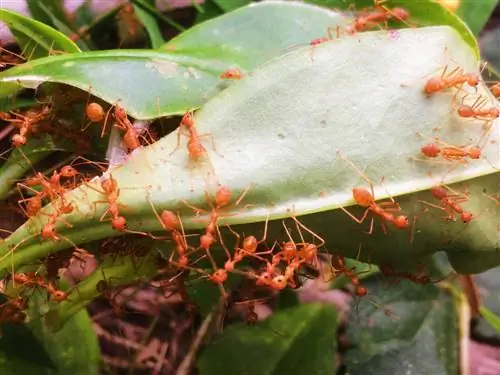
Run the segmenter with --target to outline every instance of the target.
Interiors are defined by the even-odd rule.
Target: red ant
[[[437,208],[444,210],[448,213],[447,220],[455,221],[454,212],[460,215],[461,219],[464,223],[468,223],[473,220],[474,217],[472,213],[467,211],[464,211],[460,204],[469,200],[468,196],[454,192],[454,191],[447,187],[441,186],[437,186],[430,189],[433,196],[437,199],[441,201],[442,206],[437,206],[431,203],[424,201],[419,201],[431,206]],[[453,192],[450,195],[449,191]]]
[[[135,150],[141,146],[138,136],[135,129],[129,119],[124,109],[117,104],[115,108],[114,114],[117,121],[114,125],[126,133],[123,136],[123,142],[126,147],[130,150]]]
[[[237,237],[237,241],[234,247],[234,253],[232,257],[229,252],[222,242],[221,242],[228,258],[224,266],[227,271],[233,271],[237,263],[241,261],[248,256],[254,257],[263,261],[264,259],[260,256],[272,253],[273,249],[266,251],[261,252],[257,252],[258,246],[266,241],[268,224],[269,215],[266,220],[264,231],[262,239],[258,240],[255,236],[251,235],[249,236],[245,236],[240,247],[240,235],[236,232],[227,224],[227,228]]]
[[[13,281],[17,282],[22,285],[25,285],[29,287],[34,287],[38,286],[46,290],[50,294],[53,301],[60,302],[64,300],[68,297],[67,293],[54,287],[51,283],[46,283],[41,277],[37,276],[33,273],[18,273],[12,275]]]
[[[491,86],[490,89],[491,93],[496,97],[500,97],[500,82],[498,82]]]
[[[472,105],[460,104],[457,109],[457,112],[460,117],[469,118],[474,118],[480,120],[486,120],[490,121],[500,116],[500,111],[498,108],[494,107],[483,109],[487,102],[487,98],[482,98],[480,95]]]
[[[120,208],[124,208],[126,206],[117,202],[120,194],[117,181],[110,175],[108,179],[101,181],[101,188],[104,190],[101,191],[89,185],[86,185],[93,190],[105,195],[107,200],[99,201],[95,201],[94,206],[98,203],[106,203],[110,206],[105,210],[100,219],[100,221],[105,221],[105,217],[109,212],[111,215],[111,222],[112,228],[120,232],[126,232],[126,219],[122,216],[120,216]]]
[[[407,229],[409,226],[409,221],[407,216],[403,215],[394,216],[391,211],[401,212],[400,205],[396,203],[392,197],[389,197],[390,201],[382,202],[377,204],[374,197],[374,189],[373,184],[370,179],[361,172],[357,166],[346,158],[337,150],[337,155],[350,165],[359,175],[369,183],[371,192],[363,187],[356,187],[352,189],[353,197],[357,204],[366,208],[363,216],[359,219],[352,214],[343,207],[338,206],[355,221],[360,224],[362,224],[370,211],[381,218],[381,225],[385,235],[387,232],[384,222],[385,221],[391,222],[397,229]],[[368,234],[372,235],[373,231],[374,218],[372,218]]]
[[[193,115],[192,111],[189,111],[182,117],[179,129],[177,135],[177,144],[174,150],[169,154],[172,155],[180,146],[180,140],[181,134],[187,136],[189,139],[187,145],[188,152],[190,156],[194,161],[198,160],[206,155],[206,150],[204,146],[200,143],[200,138],[207,137],[211,138],[212,145],[212,149],[218,154],[222,157],[216,150],[214,141],[213,136],[209,133],[199,135],[195,126],[194,121]],[[186,129],[188,132],[187,134],[182,132],[182,129]]]
[[[26,144],[28,134],[33,131],[33,126],[44,119],[49,115],[51,111],[49,106],[43,108],[39,111],[32,109],[25,112],[24,115],[13,111],[10,112],[17,118],[11,118],[13,117],[7,118],[4,113],[2,119],[6,120],[19,129],[19,134],[14,134],[12,138],[12,143],[14,147],[18,148]]]
[[[454,69],[454,70],[447,74],[446,73],[448,66],[444,68],[442,75],[438,77],[432,77],[428,79],[425,85],[423,90],[425,94],[429,95],[444,91],[445,89],[452,88],[460,88],[463,84],[467,83],[470,87],[477,87],[480,80],[480,76],[475,73],[463,73],[463,69],[458,67]]]
[[[27,315],[21,310],[25,310],[28,306],[28,298],[17,297],[12,299],[1,305],[0,304],[1,309],[0,314],[0,323],[15,323],[19,324],[25,322]]]
[[[398,7],[393,8],[389,8],[382,5],[386,0],[375,0],[375,10],[364,15],[358,16],[355,20],[352,26],[348,27],[346,30],[349,34],[353,34],[355,32],[361,32],[379,26],[380,24],[387,23],[387,21],[392,20],[406,21],[410,17],[410,13],[406,9]]]
[[[357,296],[361,297],[367,295],[367,289],[362,286],[357,275],[353,272],[355,268],[347,269],[345,267],[345,261],[343,256],[337,255],[332,255],[331,260],[331,264],[333,268],[337,271],[346,275],[350,279],[352,283],[355,287],[355,292]]]
[[[244,76],[242,71],[238,68],[230,68],[221,73],[219,77],[222,79],[228,79],[239,80],[243,78]]]
[[[468,146],[454,146],[441,141],[438,137],[434,137],[435,143],[430,143],[425,145],[421,147],[421,153],[427,157],[431,158],[435,158],[441,155],[445,160],[450,161],[454,161],[465,162],[467,157],[476,160],[480,158],[482,154],[481,148],[474,146],[466,145]],[[440,148],[440,144],[445,145]],[[421,132],[416,134],[421,135]],[[412,158],[414,160],[420,160],[416,159]]]

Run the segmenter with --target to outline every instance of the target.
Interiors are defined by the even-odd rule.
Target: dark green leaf
[[[31,15],[34,19],[47,25],[53,28],[57,28],[57,25],[54,25],[52,16],[62,21],[66,19],[66,15],[64,10],[62,6],[62,1],[58,0],[46,0],[42,1],[34,0],[27,0],[28,9]]]
[[[150,12],[150,13],[170,26],[178,30],[179,31],[184,31],[185,29],[184,27],[175,21],[171,18],[158,11],[154,5],[155,4],[151,4],[151,1],[147,0],[133,0],[134,3],[139,5],[146,11]]]
[[[489,19],[493,11],[498,4],[498,0],[483,0],[479,1],[473,0],[462,0],[459,7],[457,11],[457,15],[461,17],[469,27],[474,34],[477,35],[481,32]]]
[[[198,24],[206,21],[213,18],[220,16],[224,14],[223,10],[212,0],[206,0],[203,4],[203,12],[198,12],[196,18],[195,24]]]
[[[161,31],[156,20],[155,16],[148,12],[144,8],[139,5],[134,4],[133,7],[135,13],[140,21],[144,26],[149,36],[152,48],[155,49],[160,48],[165,42],[162,35]]]
[[[2,369],[2,374],[5,374],[4,370],[9,369],[9,373],[15,368],[21,371],[18,365],[21,361],[28,369],[32,366],[37,367],[39,366],[48,369],[56,369],[55,365],[43,345],[41,345],[38,339],[26,325],[22,324],[19,325],[5,324],[2,327],[2,334],[0,340],[0,356],[4,357],[0,362],[0,367]]]
[[[250,0],[214,0],[214,3],[219,7],[225,12],[229,12],[249,4],[253,2]]]
[[[353,375],[362,374],[370,375],[381,374],[418,374],[453,375],[459,372],[458,350],[459,332],[458,316],[452,295],[441,290],[433,284],[417,285],[404,280],[396,286],[384,286],[381,282],[373,281],[372,283],[365,283],[369,291],[369,295],[360,299],[359,304],[352,312],[348,325],[349,344],[355,346],[345,353],[345,362],[348,373]]]
[[[0,21],[5,22],[16,38],[22,49],[25,57],[29,60],[47,56],[57,51],[67,52],[69,53],[80,52],[79,47],[63,34],[52,28],[39,22],[9,10],[2,8],[0,11]]]
[[[261,375],[274,374],[287,374],[330,375],[335,372],[336,339],[337,317],[334,308],[330,305],[311,304],[283,310],[276,313],[256,326],[249,326],[242,324],[234,324],[225,329],[221,336],[215,339],[202,353],[198,363],[201,375],[239,374],[244,375],[257,374]]]
[[[47,306],[47,302],[41,295],[35,295],[30,300],[31,305],[30,312],[31,319],[28,325],[48,352],[56,366],[57,370],[52,373],[57,374],[62,374],[85,375],[98,373],[100,358],[100,352],[98,340],[92,328],[91,320],[86,310],[81,310],[70,319],[60,331],[54,333],[48,330],[44,323],[43,315],[46,313]]]

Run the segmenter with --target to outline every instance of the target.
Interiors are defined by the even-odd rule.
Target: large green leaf
[[[334,308],[330,305],[311,304],[282,310],[277,312],[267,319],[258,323],[258,327],[241,324],[234,324],[225,329],[221,336],[216,338],[202,353],[198,363],[201,375],[222,374],[306,374],[316,375],[323,374],[333,374],[335,370],[336,339],[337,317]]]
[[[30,311],[30,321],[28,325],[38,338],[49,354],[58,369],[52,373],[65,374],[83,375],[94,374],[98,372],[100,360],[100,352],[98,340],[92,328],[92,322],[86,310],[82,309],[72,317],[62,329],[57,332],[50,332],[48,328],[44,323],[43,315],[47,312],[47,301],[39,295],[30,299],[31,306]],[[50,374],[53,372],[45,372]]]
[[[472,32],[477,36],[481,32],[489,19],[491,15],[498,3],[498,0],[488,0],[476,1],[464,0],[460,2],[459,7],[457,11],[457,15],[461,17],[468,25]]]
[[[24,324],[18,325],[2,324],[2,336],[0,339],[0,368],[2,374],[14,374],[23,370],[28,371],[41,371],[49,369],[56,369],[55,365],[44,347],[39,341],[32,331]]]
[[[21,47],[27,59],[34,59],[47,56],[56,52],[56,51],[69,53],[80,52],[78,46],[67,37],[56,30],[42,23],[21,15],[15,12],[2,8],[0,11],[0,21],[5,22],[16,38]]]
[[[422,93],[423,77],[439,73],[447,57],[469,72],[479,72],[473,50],[450,27],[432,27],[412,30],[402,30],[397,40],[390,39],[385,32],[372,32],[317,46],[313,50],[308,46],[283,55],[255,71],[252,76],[232,86],[204,106],[194,117],[199,134],[212,133],[219,155],[211,148],[210,139],[203,138],[210,162],[191,163],[182,137],[182,146],[174,154],[178,135],[170,134],[151,146],[137,150],[124,165],[111,171],[121,190],[120,201],[129,207],[125,214],[130,230],[161,230],[161,225],[152,213],[148,195],[158,209],[180,210],[186,230],[204,228],[207,224],[181,201],[186,200],[197,206],[206,206],[204,192],[213,190],[215,182],[230,186],[235,196],[248,187],[248,193],[243,202],[247,207],[230,207],[220,223],[241,224],[265,221],[269,214],[271,221],[267,240],[271,242],[286,237],[279,219],[296,214],[309,227],[325,239],[327,248],[354,258],[362,244],[360,260],[411,266],[437,251],[446,251],[454,268],[464,273],[490,268],[500,263],[497,238],[497,205],[482,192],[495,195],[498,190],[499,174],[492,164],[500,162],[496,144],[490,142],[483,150],[483,159],[450,168],[450,164],[428,163],[409,160],[411,156],[420,157],[420,149],[425,141],[414,133],[420,131],[430,135],[434,127],[441,126],[439,137],[459,146],[484,137],[483,122],[459,118],[449,109],[454,92],[428,97]],[[372,236],[362,233],[369,228],[369,222],[359,225],[337,208],[353,205],[352,188],[357,185],[369,186],[346,162],[335,157],[337,149],[367,172],[376,185],[376,199],[387,197],[387,191],[377,184],[384,175],[386,189],[400,201],[403,210],[417,226],[410,230],[390,229],[387,235],[377,226]],[[100,194],[84,186],[72,192],[79,211],[63,217],[74,227],[57,226],[57,232],[77,244],[118,234],[108,223],[97,221],[107,207],[100,203],[95,211],[92,202],[104,200]],[[63,237],[60,241],[38,241],[36,232],[29,233],[29,225],[38,223],[38,229],[48,219],[43,215],[21,227],[0,245],[0,266],[4,271],[33,261],[39,257],[70,245]],[[418,200],[432,201],[432,195],[427,190],[442,180],[461,192],[467,187],[471,195],[465,207],[477,216],[469,223],[442,221],[443,211],[421,204]],[[239,228],[246,234],[263,230],[259,225]],[[489,134],[491,140],[498,140],[498,124],[496,121]],[[477,91],[490,99],[489,93],[481,82]],[[360,217],[363,210],[348,208]]]
[[[352,310],[348,326],[348,341],[354,347],[345,353],[345,362],[348,373],[353,375],[362,374],[370,375],[381,374],[418,374],[451,375],[459,373],[458,347],[459,339],[459,323],[457,311],[452,294],[441,291],[434,284],[418,285],[404,280],[397,286],[385,286],[380,282],[367,283],[370,294],[362,299],[356,309]],[[370,300],[376,295],[376,303]]]
[[[284,2],[266,2],[243,8],[237,11],[193,28],[165,45],[162,52],[142,50],[137,51],[115,50],[57,56],[31,62],[9,70],[0,75],[0,97],[10,95],[19,89],[19,84],[31,87],[45,81],[65,83],[83,89],[111,103],[120,102],[134,118],[149,119],[167,115],[184,113],[187,109],[199,106],[227,86],[218,76],[228,68],[238,66],[246,72],[253,69],[259,64],[294,45],[305,43],[324,33],[326,28],[344,22],[344,18],[337,13],[310,5]]]

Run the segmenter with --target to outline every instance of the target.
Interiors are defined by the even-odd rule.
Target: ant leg
[[[367,208],[364,213],[362,217],[359,219],[342,206],[339,205],[338,209],[339,208],[343,211],[355,221],[359,224],[362,224],[366,218],[370,209],[371,208]]]
[[[210,133],[203,133],[205,134],[198,135],[199,140],[200,138],[209,137],[211,140],[212,147],[213,151],[219,155],[220,157],[224,158],[224,156],[217,151],[215,144],[214,138],[212,134]]]
[[[293,215],[293,220],[302,228],[311,234],[311,235],[319,240],[321,244],[317,246],[319,247],[323,246],[325,244],[325,240],[317,234],[311,230],[302,223],[294,216]],[[302,239],[302,234],[301,237]]]

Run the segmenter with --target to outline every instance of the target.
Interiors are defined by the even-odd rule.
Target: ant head
[[[121,121],[125,121],[129,119],[128,118],[127,114],[123,108],[121,106],[117,105],[115,107],[114,114],[117,120]]]
[[[482,153],[481,149],[477,147],[471,147],[469,151],[469,155],[471,159],[479,159],[481,157],[481,153]]]
[[[103,120],[105,115],[104,109],[98,103],[92,102],[87,105],[86,110],[86,115],[88,119],[92,122],[99,122]]]
[[[193,115],[192,111],[187,111],[183,116],[181,120],[181,124],[189,128],[190,127],[193,125]]]
[[[394,218],[394,225],[399,229],[407,229],[409,226],[409,220],[407,216],[401,215]]]
[[[467,73],[467,83],[471,86],[477,86],[480,80],[480,78],[477,74],[473,73],[469,73],[468,75]]]
[[[101,186],[105,192],[109,194],[117,189],[117,184],[116,179],[115,181],[111,175],[110,178],[103,181],[101,181]]]
[[[325,38],[316,38],[318,39],[314,39],[308,43],[312,46],[315,46],[320,44],[326,41]]]
[[[178,216],[173,212],[169,210],[165,210],[160,213],[161,220],[163,224],[166,229],[171,231],[173,230],[177,230],[180,226],[180,224]]]
[[[355,290],[356,295],[360,297],[364,296],[368,293],[367,288],[361,286],[357,286]]]
[[[283,275],[279,275],[275,277],[274,277],[271,282],[271,287],[274,289],[280,290],[284,289],[287,285],[287,280]]]
[[[441,150],[436,144],[430,143],[431,144],[427,144],[421,147],[421,153],[428,157],[436,157],[440,154]]]
[[[465,211],[461,213],[461,220],[464,222],[462,223],[467,223],[471,222],[474,217],[472,213],[470,212]]]
[[[61,167],[61,175],[64,177],[74,177],[78,175],[79,173],[76,169],[69,165],[68,165]]]
[[[56,238],[56,234],[55,227],[53,224],[48,224],[44,226],[43,227],[41,231],[41,235],[43,239],[54,239]]]
[[[119,216],[117,217],[112,219],[111,224],[113,229],[114,229],[121,232],[125,231],[127,226],[126,225],[126,220],[123,216]]]
[[[490,115],[493,117],[498,118],[500,115],[500,110],[497,108],[492,108],[490,111]]]
[[[211,279],[211,280],[217,284],[222,284],[227,280],[228,274],[226,270],[224,269],[218,269],[212,274]]]
[[[57,290],[53,292],[52,296],[52,300],[58,302],[62,301],[66,299],[68,295],[64,291],[58,290]]]
[[[177,263],[178,263],[180,267],[185,267],[189,264],[189,260],[187,256],[185,255],[181,255]]]
[[[264,285],[270,285],[271,281],[271,276],[269,272],[263,272],[263,273],[259,275],[257,280],[256,283],[256,284],[261,286]]]
[[[12,136],[12,143],[14,147],[20,147],[26,144],[27,140],[26,137],[19,134],[16,134]]]

